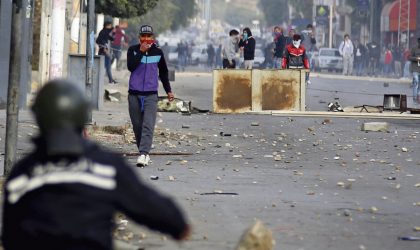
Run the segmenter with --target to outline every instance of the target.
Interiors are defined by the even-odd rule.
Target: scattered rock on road
[[[389,130],[389,126],[387,122],[366,122],[362,124],[361,130],[364,131],[382,132],[388,132]]]
[[[249,228],[245,232],[242,236],[235,250],[272,250],[274,246],[274,242],[272,234],[270,230],[265,227],[261,221],[257,220],[254,225]]]

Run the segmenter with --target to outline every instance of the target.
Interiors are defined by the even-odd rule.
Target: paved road
[[[150,233],[129,223],[129,228],[121,232],[122,236],[134,232],[134,238],[129,241],[132,246],[125,249],[209,249],[233,249],[244,229],[253,223],[255,218],[262,220],[272,231],[276,242],[276,249],[307,250],[346,249],[420,249],[419,242],[399,241],[398,236],[420,236],[413,228],[420,226],[420,189],[414,186],[420,182],[420,147],[419,141],[420,121],[390,120],[390,133],[367,133],[360,131],[361,119],[335,119],[301,117],[293,118],[262,115],[227,115],[203,114],[184,116],[174,113],[163,113],[158,119],[159,132],[155,135],[154,152],[180,152],[193,154],[184,156],[152,156],[152,166],[136,170],[147,183],[176,198],[187,214],[194,228],[192,240],[180,245],[155,233]],[[190,100],[199,108],[211,108],[211,76],[207,74],[187,73],[178,76],[173,88],[178,97]],[[124,97],[122,103],[106,103],[104,111],[93,113],[98,125],[122,125],[128,121],[127,106]],[[36,132],[28,113],[22,112],[21,119],[19,143],[20,155],[29,150],[29,136]],[[135,151],[135,145],[123,143],[110,135],[101,138],[100,143],[122,153]],[[342,83],[314,78],[310,87],[333,85],[350,90],[354,88]],[[216,190],[236,193],[239,195],[199,195]],[[408,89],[408,85],[390,85],[393,91]],[[370,91],[377,85],[362,85],[361,90]],[[0,136],[4,142],[4,122],[0,123]],[[339,96],[344,106],[353,99]],[[127,160],[134,165],[136,157],[130,155]],[[153,181],[148,178],[152,175],[159,175],[159,180]],[[229,137],[221,137],[219,132],[230,133]],[[281,160],[275,162],[274,155],[281,155]],[[251,122],[258,122],[260,126],[251,126]],[[124,81],[118,88],[125,90]],[[313,105],[321,106],[316,98]],[[0,111],[0,117],[3,122],[4,112]],[[0,145],[0,152],[4,152],[4,146]],[[336,97],[332,94],[321,98]],[[184,130],[181,125],[190,125]],[[340,181],[347,187],[342,187]],[[355,85],[354,81],[347,82]]]

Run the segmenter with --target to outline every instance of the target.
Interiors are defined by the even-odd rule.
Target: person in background
[[[357,40],[355,40],[354,55],[354,59],[355,57],[354,63],[356,70],[356,74],[357,76],[361,76],[364,75],[365,62],[366,60],[365,59],[367,54],[367,50],[365,46]]]
[[[348,34],[344,34],[344,39],[341,43],[339,47],[339,52],[340,54],[343,58],[343,75],[352,75],[353,71],[354,54],[354,47],[352,42]]]
[[[418,42],[417,46],[413,47],[410,52],[409,60],[411,61],[411,65],[410,70],[412,72],[413,78],[413,100],[417,105],[419,102],[419,85],[420,65],[420,37],[418,37]]]
[[[181,43],[178,43],[176,51],[177,51],[178,55],[178,70],[186,71],[185,70],[185,69],[187,61],[188,48],[187,44],[183,41],[179,42]]]
[[[409,48],[405,48],[403,52],[404,68],[403,73],[403,77],[406,78],[410,78],[410,70],[411,62],[409,58],[410,58],[411,54],[411,52]]]
[[[397,78],[401,78],[402,76],[402,63],[403,51],[402,46],[396,46],[393,51],[394,67],[395,77]]]
[[[162,51],[166,60],[169,62],[169,58],[170,48],[168,44],[168,42],[165,42],[163,46],[161,48]],[[169,64],[168,62],[167,64]]]
[[[114,39],[111,44],[112,53],[111,66],[116,59],[117,63],[117,70],[121,70],[120,60],[122,52],[123,47],[127,45],[128,41],[128,37],[125,34],[124,30],[119,27],[121,26],[117,25],[113,31],[113,35]]]
[[[314,28],[312,24],[308,24],[305,31],[304,29],[302,32],[301,38],[302,36],[302,43],[305,48],[310,64],[311,71],[316,66],[314,65],[316,64],[312,63],[312,59],[313,55],[316,50],[316,42]],[[310,83],[309,78],[309,74],[308,77],[309,85]]]
[[[371,42],[367,44],[367,45],[369,60],[369,67],[368,65],[369,70],[368,74],[371,76],[377,76],[377,70],[381,52],[379,45],[374,41]]]
[[[149,165],[150,158],[149,154],[152,145],[156,119],[157,111],[159,78],[161,80],[164,89],[170,102],[174,101],[174,95],[172,92],[168,76],[168,70],[163,52],[155,43],[153,29],[150,25],[144,25],[140,27],[139,40],[140,43],[129,48],[127,54],[127,68],[131,73],[129,81],[128,99],[129,113],[133,128],[136,140],[136,144],[140,155],[137,160],[137,166],[142,167]]]
[[[264,65],[263,68],[272,68],[273,66],[273,53],[275,45],[274,42],[268,42],[265,47],[264,50],[264,60],[265,58],[263,65]]]
[[[283,34],[281,27],[277,26],[275,26],[273,31],[274,43],[275,45],[273,59],[273,68],[276,69],[280,69],[282,64],[283,54],[286,47],[286,40]]]
[[[252,35],[250,28],[247,27],[243,29],[243,33],[242,38],[239,43],[239,47],[243,50],[244,60],[244,68],[247,69],[252,69],[254,60],[255,52],[256,41]]]
[[[229,36],[225,41],[224,45],[222,49],[222,54],[223,62],[222,60],[223,67],[224,69],[229,68],[227,69],[232,69],[236,68],[236,59],[235,61],[236,53],[238,48],[239,40],[239,32],[234,29],[229,31]]]
[[[288,35],[285,39],[286,39],[286,46],[292,44],[293,42],[293,37],[296,33],[296,30],[292,28],[292,29],[289,30]]]
[[[219,69],[223,67],[222,62],[222,44],[219,44],[216,50],[215,58],[216,64],[216,68]]]
[[[210,43],[209,43],[206,50],[207,54],[207,67],[211,70],[213,68],[215,56],[215,50],[212,44]]]
[[[174,202],[143,183],[132,169],[119,154],[103,149],[95,143],[84,138],[81,134],[88,121],[89,102],[77,85],[66,80],[56,79],[45,84],[36,96],[32,110],[40,130],[39,136],[33,139],[35,149],[15,164],[4,185],[2,232],[2,241],[4,249],[12,250],[33,249],[54,250],[52,249],[69,250],[81,249],[113,250],[112,233],[116,226],[114,221],[115,213],[120,211],[138,223],[171,236],[177,240],[184,240],[190,235],[190,227],[187,223],[182,212]]]
[[[390,76],[391,72],[391,70],[393,62],[393,56],[388,44],[385,50],[384,61],[384,72],[385,76]]]
[[[111,67],[111,63],[112,57],[109,42],[114,40],[114,38],[112,35],[112,23],[109,21],[105,21],[104,24],[103,28],[98,35],[96,42],[99,47],[99,51],[98,53],[99,55],[103,55],[105,59],[105,67],[108,78],[110,84],[114,84],[119,83],[114,79],[113,79]]]
[[[309,69],[309,62],[308,58],[306,54],[306,49],[302,46],[301,41],[301,37],[298,33],[293,36],[293,43],[287,46],[282,60],[282,68],[285,69]]]

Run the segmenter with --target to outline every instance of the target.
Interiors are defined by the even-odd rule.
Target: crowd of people
[[[365,45],[357,40],[353,42],[350,40],[350,36],[346,34],[339,47],[340,54],[343,56],[343,75],[370,76],[381,76],[398,78],[405,77],[409,77],[410,57],[410,49],[405,47],[402,45],[399,46],[391,44],[386,45],[381,47],[379,44],[374,41],[370,42]]]

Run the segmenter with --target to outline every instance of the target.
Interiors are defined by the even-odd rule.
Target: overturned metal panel
[[[240,113],[247,112],[252,110],[252,74],[251,70],[213,70],[213,111],[216,113]]]
[[[263,70],[259,81],[261,86],[262,91],[262,95],[261,102],[262,110],[291,110],[296,111],[300,110],[301,102],[301,83],[301,72],[297,70]]]

